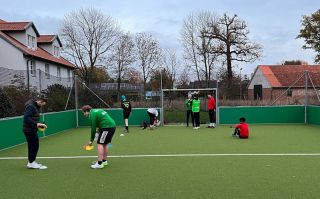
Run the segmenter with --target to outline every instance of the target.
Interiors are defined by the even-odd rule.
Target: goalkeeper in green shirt
[[[91,134],[89,143],[85,146],[90,145],[90,147],[95,139],[97,141],[98,161],[91,165],[91,168],[96,169],[100,169],[107,165],[108,145],[111,141],[116,129],[116,125],[115,122],[104,109],[92,109],[92,107],[88,105],[86,105],[82,107],[82,111],[85,117],[89,117],[89,118],[91,122]]]
[[[190,94],[188,94],[188,99],[185,100],[186,116],[186,123],[188,128],[189,126],[189,120],[191,114],[192,127],[193,126],[194,128],[194,119],[192,111],[192,95]]]

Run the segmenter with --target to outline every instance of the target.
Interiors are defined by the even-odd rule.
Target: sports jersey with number
[[[123,101],[121,105],[122,108],[124,113],[130,113],[131,111],[131,106],[130,102],[126,101]]]
[[[91,109],[90,112],[89,117],[91,121],[91,141],[93,141],[95,136],[96,130],[98,128],[112,128],[116,126],[116,124],[115,122],[109,115],[105,110],[101,109]]]

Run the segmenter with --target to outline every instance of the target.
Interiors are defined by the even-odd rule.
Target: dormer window
[[[27,43],[29,48],[36,49],[36,38],[35,37],[31,35],[27,35],[27,40],[28,38]]]
[[[54,56],[59,57],[60,55],[59,51],[59,47],[55,46],[53,46],[54,48]]]

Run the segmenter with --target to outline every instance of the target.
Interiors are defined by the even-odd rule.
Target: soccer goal
[[[187,125],[187,118],[185,102],[188,98],[188,95],[194,96],[194,94],[197,94],[200,101],[200,124],[210,124],[208,109],[208,101],[207,97],[209,94],[213,96],[216,102],[216,123],[219,123],[218,119],[219,113],[217,108],[219,103],[218,98],[218,92],[217,88],[203,88],[201,89],[162,89],[161,94],[161,118],[162,124],[169,125]],[[189,125],[193,125],[190,117],[189,119]]]

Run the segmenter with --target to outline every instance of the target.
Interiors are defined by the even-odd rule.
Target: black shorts
[[[112,127],[114,128],[103,128],[99,129],[99,133],[96,134],[97,142],[99,144],[106,144],[111,143],[111,141],[115,132],[116,128],[117,127]]]
[[[123,112],[123,115],[124,119],[128,119],[130,115],[131,112]]]

